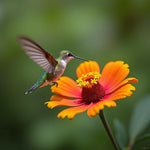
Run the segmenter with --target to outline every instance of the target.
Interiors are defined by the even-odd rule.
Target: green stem
[[[134,144],[134,141],[130,141],[128,148],[130,150],[131,150]]]
[[[107,122],[107,120],[106,120],[102,110],[100,110],[100,112],[99,117],[100,117],[103,124],[111,140],[113,144],[115,149],[118,150],[119,150],[119,149],[116,142],[111,130]]]

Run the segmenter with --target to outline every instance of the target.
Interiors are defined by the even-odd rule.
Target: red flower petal
[[[108,89],[105,91],[107,95],[108,94],[111,93],[124,85],[130,83],[136,83],[139,81],[135,78],[128,78],[122,81],[122,82],[117,85],[113,87]]]
[[[77,98],[81,98],[81,89],[78,87],[76,82],[70,78],[68,77],[62,76],[64,77],[61,77],[59,81],[57,81],[58,83],[58,87],[54,86],[51,87],[52,92],[55,93],[68,97]]]
[[[106,64],[102,72],[102,75],[100,79],[100,83],[102,84],[106,91],[106,94],[107,93],[108,93],[107,91],[111,91],[109,90],[112,89],[117,85],[123,80],[125,79],[129,72],[128,65],[129,64],[124,64],[124,62],[122,61],[117,61],[115,62],[110,62]]]
[[[106,101],[100,101],[97,103],[93,104],[93,106],[92,106],[88,109],[87,114],[89,117],[94,117],[99,114],[100,110],[104,109],[104,106],[111,107],[115,107],[116,105],[117,104],[113,101],[108,101],[110,100]]]
[[[114,100],[123,99],[124,98],[132,95],[132,91],[136,90],[135,89],[135,87],[130,84],[127,84],[123,86],[118,89],[114,92],[110,94],[104,96],[103,99],[104,100]]]
[[[76,114],[86,111],[87,109],[91,107],[92,104],[88,104],[90,105],[83,105],[79,106],[66,109],[60,112],[57,116],[59,118],[65,119],[63,118],[67,117],[69,119],[73,119]]]
[[[56,95],[52,96],[50,101],[44,103],[47,104],[47,107],[52,109],[52,108],[60,106],[77,106],[82,105],[80,103],[81,99],[77,99],[73,100],[60,95]]]

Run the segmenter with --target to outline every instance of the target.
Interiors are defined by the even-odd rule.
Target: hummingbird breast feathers
[[[64,72],[64,71],[66,67],[66,65],[65,61],[61,60],[59,61],[58,62],[58,63],[55,68],[54,74],[55,78],[55,80],[59,79]]]

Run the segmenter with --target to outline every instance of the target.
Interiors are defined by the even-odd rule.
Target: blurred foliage
[[[137,143],[141,142],[145,140],[149,140],[150,138],[150,131],[147,132],[143,134],[143,133],[146,129],[150,123],[150,108],[149,110],[150,102],[150,95],[147,96],[143,98],[138,102],[136,104],[132,114],[130,118],[130,122],[129,124],[128,131],[126,131],[126,130],[122,123],[118,120],[114,120],[114,126],[116,134],[116,139],[121,150],[130,150],[134,147],[136,147],[137,150]],[[149,147],[145,146],[147,147],[143,146],[147,149]],[[142,145],[142,147],[141,150],[143,147]]]
[[[123,125],[119,120],[115,119],[114,121],[114,125],[115,131],[116,140],[120,149],[123,150],[126,146],[127,148],[128,142],[128,137],[127,132]]]
[[[150,102],[150,96],[146,96],[148,97],[142,99],[137,105],[136,103],[136,106],[134,110],[133,114],[131,118],[130,126],[129,130],[131,143],[132,142],[134,142],[138,135],[149,125],[150,121],[150,108],[149,110]]]
[[[30,37],[56,57],[61,49],[67,49],[71,51],[75,54],[84,58],[98,61],[101,68],[109,61],[122,60],[130,65],[130,75],[139,79],[139,82],[136,86],[137,90],[134,92],[133,96],[117,102],[118,104],[116,108],[108,108],[104,109],[111,126],[114,118],[118,118],[127,128],[129,120],[127,116],[131,115],[133,107],[140,98],[150,93],[149,86],[150,68],[149,70],[150,62],[150,0],[120,0],[82,1],[72,1],[36,0],[0,0],[0,67],[1,71],[0,76],[1,97],[0,114],[1,120],[0,129],[0,149],[31,150],[36,150],[81,149],[91,150],[102,149],[112,149],[112,145],[106,134],[102,125],[97,117],[89,119],[85,113],[78,115],[72,120],[66,120],[57,119],[56,116],[61,108],[57,108],[53,110],[48,109],[43,103],[49,99],[52,94],[50,90],[49,86],[40,89],[29,95],[24,95],[25,91],[32,86],[39,77],[43,70],[29,59],[21,48],[17,40],[17,35],[24,35]],[[83,61],[77,60],[72,60],[68,65],[64,75],[69,76],[76,79],[76,67]],[[150,149],[149,141],[144,142],[144,148]],[[138,149],[142,149],[143,145],[138,145]]]

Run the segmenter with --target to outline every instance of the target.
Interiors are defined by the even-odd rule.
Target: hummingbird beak
[[[76,56],[73,55],[74,58],[79,59],[86,61],[87,61],[89,60]]]

